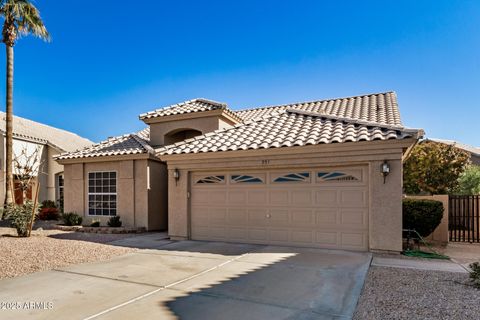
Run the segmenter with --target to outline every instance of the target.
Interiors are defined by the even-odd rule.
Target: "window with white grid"
[[[88,177],[88,211],[89,215],[115,216],[117,212],[117,173],[113,171],[109,172],[102,171],[104,172],[89,172]]]

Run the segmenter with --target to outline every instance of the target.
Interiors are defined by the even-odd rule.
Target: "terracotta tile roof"
[[[394,92],[387,92],[385,93],[380,93],[350,97],[324,100],[313,101],[282,105],[256,108],[236,111],[236,114],[245,121],[263,117],[272,113],[288,109],[297,109],[335,116],[361,120],[383,124],[394,125],[402,125],[401,119],[398,107],[396,95]]]
[[[396,139],[417,138],[424,133],[420,130],[408,129],[403,127],[376,123],[347,118],[334,117],[334,116],[293,109],[287,109],[256,120],[248,121],[231,128],[220,130],[157,149],[157,155],[197,153],[257,149],[263,149],[336,143]]]
[[[198,98],[158,109],[145,113],[144,113],[139,116],[140,120],[160,117],[188,113],[208,111],[220,109],[224,109],[228,106],[226,104],[202,98]]]
[[[71,132],[60,129],[36,122],[31,120],[16,116],[13,116],[13,131],[14,137],[33,141],[44,144],[48,144],[62,151],[73,151],[82,149],[93,144],[93,142],[87,139],[81,137]],[[5,119],[6,115],[4,112],[0,112],[0,132],[5,134],[6,130],[6,123]]]
[[[127,155],[144,154],[149,153],[153,154],[154,150],[149,144],[149,128],[146,128],[136,133],[128,134],[116,137],[113,137],[79,151],[67,153],[63,153],[55,157],[53,157],[57,160],[87,158],[105,156]]]

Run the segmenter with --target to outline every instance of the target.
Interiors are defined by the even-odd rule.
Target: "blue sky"
[[[406,126],[424,128],[430,137],[454,139],[480,147],[480,1],[300,1],[170,1],[140,0],[127,2],[108,0],[65,1],[61,0],[36,0],[54,42],[46,43],[34,38],[22,38],[15,47],[15,114],[72,131],[96,141],[115,135],[136,131],[144,127],[137,114],[199,96],[225,102],[233,109],[354,95],[393,90],[397,92],[403,121]],[[0,102],[5,101],[5,71],[0,73]],[[0,62],[5,60],[4,50],[0,50]]]

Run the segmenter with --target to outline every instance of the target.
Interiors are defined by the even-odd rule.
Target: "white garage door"
[[[310,169],[263,171],[246,171],[210,172],[206,173],[196,172],[192,174],[191,197],[191,239],[298,246],[361,250],[368,250],[368,184],[366,167],[346,168]]]

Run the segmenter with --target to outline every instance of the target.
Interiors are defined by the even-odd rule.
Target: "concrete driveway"
[[[19,302],[22,310],[0,310],[0,319],[210,319],[351,319],[371,260],[371,254],[329,250],[191,241],[174,242],[164,241],[155,243],[156,249],[145,249],[103,262],[76,265],[61,269],[37,273],[17,278],[0,281],[0,302]],[[24,302],[45,302],[45,310],[39,310],[38,305],[26,310]]]

